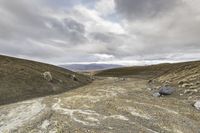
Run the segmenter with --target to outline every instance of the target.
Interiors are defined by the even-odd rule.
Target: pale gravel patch
[[[87,120],[95,122],[99,122],[99,120],[97,118],[91,117],[90,116],[86,118]]]
[[[58,102],[53,105],[52,108],[54,111],[58,111],[57,112],[65,115],[69,115],[71,119],[75,121],[84,125],[87,125],[92,126],[97,125],[93,123],[95,121],[84,121],[77,118],[76,117],[74,113],[78,113],[88,116],[92,117],[90,116],[97,116],[98,118],[99,114],[94,111],[90,110],[86,110],[74,109],[62,108],[60,105],[61,99],[58,99]]]
[[[180,114],[179,113],[173,110],[166,108],[156,105],[144,103],[138,102],[134,102],[134,103],[142,105],[150,106],[161,109],[169,113],[171,113],[176,115]]]
[[[112,118],[121,120],[126,121],[130,120],[126,117],[122,115],[112,115],[110,116],[103,116],[105,117],[102,119],[107,119]]]
[[[96,103],[106,99],[109,98],[117,97],[120,94],[124,94],[126,93],[126,89],[124,89],[120,87],[110,86],[112,87],[108,87],[105,89],[98,89],[97,91],[98,95],[88,95],[90,94],[85,95],[81,95],[69,96],[63,99],[65,102],[70,103],[74,103],[75,101],[79,101],[85,103]],[[84,104],[83,106],[84,106],[88,107]]]
[[[63,99],[67,102],[72,102],[77,100],[80,101],[84,101],[82,100],[87,101],[87,100],[93,103],[99,102],[103,97],[104,96],[98,96],[84,95],[85,96],[81,95],[77,95],[73,96],[70,96]]]
[[[151,119],[151,116],[148,115],[143,113],[143,112],[140,111],[135,109],[136,108],[130,107],[129,108],[128,106],[127,111],[131,113],[131,115],[136,116],[149,120]]]
[[[0,109],[0,119],[1,123],[0,128],[0,132],[8,132],[12,130],[14,130],[22,126],[28,122],[35,119],[35,115],[36,117],[45,107],[45,105],[41,103],[42,101],[42,99],[37,99],[39,100],[31,100],[23,102],[20,102],[16,104],[12,104],[7,106],[2,106]],[[3,112],[4,114],[1,113]]]
[[[146,127],[141,125],[142,128],[146,130],[150,133],[160,133],[156,131]]]
[[[49,120],[44,120],[41,126],[41,129],[47,129],[50,124]]]
[[[105,89],[98,89],[97,92],[100,92],[101,95],[104,95],[103,98],[106,98],[104,97],[109,98],[115,97],[121,94],[125,94],[127,91],[127,90],[120,87],[119,87],[111,86],[113,87],[108,87]]]
[[[62,99],[55,98],[59,101],[52,106],[52,110],[56,111],[58,113],[70,116],[70,118],[74,121],[82,124],[86,126],[97,126],[101,124],[101,121],[108,119],[116,119],[126,121],[130,120],[128,118],[122,115],[113,115],[107,116],[100,114],[95,111],[91,110],[74,109],[72,109],[64,108],[60,106],[61,100]],[[76,113],[78,113],[82,115],[84,117],[81,119],[77,118]]]

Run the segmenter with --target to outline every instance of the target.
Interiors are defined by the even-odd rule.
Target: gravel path
[[[145,133],[159,133],[161,132],[166,133],[170,132],[181,133],[200,133],[200,112],[194,109],[189,102],[173,95],[165,97],[153,97],[151,92],[147,89],[147,81],[140,79],[128,79],[124,81],[116,78],[104,78],[106,79],[96,80],[92,84],[58,95],[52,96],[21,102],[0,107],[0,132],[14,132],[25,133],[29,132],[36,133],[72,133],[76,132],[101,133],[136,133],[140,132]]]

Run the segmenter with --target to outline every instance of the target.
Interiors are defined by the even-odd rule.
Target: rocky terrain
[[[198,75],[199,71],[199,62],[188,62],[190,63],[168,64],[130,68],[115,69],[98,72],[94,78],[95,80],[90,84],[70,90],[61,94],[37,98],[16,103],[4,105],[0,106],[0,132],[21,133],[94,133],[136,133],[140,132],[145,133],[200,133],[200,103],[198,102],[199,98],[199,87],[197,83],[199,79]],[[189,80],[193,76],[193,80]],[[185,86],[183,84],[191,84]],[[198,91],[192,91],[196,89]]]
[[[0,132],[14,132],[25,133],[29,132],[34,133],[68,133],[75,132],[80,133],[84,132],[89,133],[133,133],[143,132],[146,133],[169,133],[173,132],[178,133],[196,133],[200,132],[200,112],[192,106],[190,101],[180,96],[174,95],[159,97],[153,97],[152,92],[147,89],[149,85],[147,80],[143,79],[127,78],[125,81],[118,78],[100,78],[89,85],[57,95],[45,97],[3,106],[0,107]]]
[[[158,90],[160,87],[168,85],[176,88],[176,94],[186,98],[195,100],[196,99],[200,99],[200,61],[195,61],[191,62],[187,62],[172,64],[163,64],[148,66],[144,66],[121,68],[106,70],[97,72],[96,75],[99,76],[104,76],[111,77],[109,76],[116,77],[133,77],[145,79],[149,79],[151,82],[151,87],[149,87],[153,90]]]

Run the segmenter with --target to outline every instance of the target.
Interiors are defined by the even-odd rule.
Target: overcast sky
[[[140,64],[175,61],[197,60],[200,59],[200,0],[0,0],[0,54],[30,59],[55,64],[62,64],[76,62],[102,62],[128,64]]]

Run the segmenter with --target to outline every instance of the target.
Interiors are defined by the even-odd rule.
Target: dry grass
[[[19,59],[5,56],[0,56],[0,105],[19,101],[36,97],[45,96],[47,95],[60,93],[86,84],[90,82],[90,81],[89,77],[79,74],[77,74],[71,71],[51,65],[32,61]],[[53,80],[49,82],[43,78],[42,73],[46,72],[47,71],[51,72],[53,79]],[[71,79],[71,75],[72,75],[75,74],[78,80],[79,81],[75,81]]]

